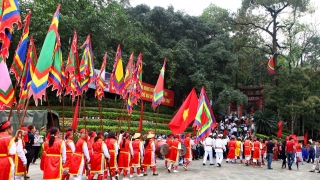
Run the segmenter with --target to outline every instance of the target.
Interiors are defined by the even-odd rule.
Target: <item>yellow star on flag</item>
[[[184,109],[183,116],[183,117],[184,122],[187,118],[189,113],[189,108],[185,110]]]

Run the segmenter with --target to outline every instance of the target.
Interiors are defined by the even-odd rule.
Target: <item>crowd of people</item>
[[[110,177],[113,179],[118,179],[121,173],[124,180],[128,179],[135,176],[148,176],[148,169],[151,169],[153,176],[158,176],[156,158],[159,157],[166,159],[164,165],[167,169],[169,173],[179,173],[178,168],[180,164],[184,170],[188,170],[190,163],[194,160],[202,159],[204,167],[209,159],[210,165],[215,165],[221,169],[224,158],[227,163],[242,163],[247,166],[260,167],[267,161],[267,169],[272,169],[272,160],[283,159],[282,168],[287,168],[291,171],[294,163],[298,166],[299,161],[307,160],[314,163],[310,172],[314,172],[319,167],[320,149],[320,140],[310,145],[304,150],[310,153],[308,157],[303,152],[303,148],[302,144],[296,141],[291,137],[280,144],[274,142],[272,138],[261,140],[257,138],[252,139],[249,132],[243,137],[234,135],[229,136],[215,130],[207,137],[202,141],[193,136],[188,133],[183,135],[156,136],[154,132],[151,131],[143,137],[140,133],[130,134],[124,131],[117,132],[109,131],[104,133],[92,131],[88,132],[85,128],[76,133],[71,129],[64,133],[64,137],[61,136],[58,128],[52,127],[47,133],[42,144],[43,151],[41,155],[40,168],[43,172],[43,179],[69,179],[80,180],[84,174],[91,180],[96,176],[98,180]],[[4,179],[20,179],[23,177],[28,178],[27,174],[30,163],[34,162],[35,156],[41,143],[35,129],[33,125],[26,127],[21,127],[13,138],[11,135],[13,130],[9,121],[0,122],[0,163],[3,170],[0,174]],[[164,142],[169,147],[169,151],[165,154],[159,154],[156,149],[156,144],[160,141]],[[75,143],[73,135],[77,134],[78,139]],[[213,162],[214,155],[217,159]],[[183,154],[183,145],[185,148]]]

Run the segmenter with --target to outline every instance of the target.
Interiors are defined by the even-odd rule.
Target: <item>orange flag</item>
[[[278,130],[277,137],[280,138],[282,137],[282,133],[283,125],[282,121],[279,121],[278,124],[279,129]]]
[[[180,134],[184,132],[187,127],[195,118],[197,112],[198,100],[194,87],[176,114],[168,125],[171,130],[174,134]]]
[[[75,111],[72,124],[70,128],[75,129],[77,129],[78,125],[78,119],[79,105],[79,95],[78,97],[75,109]]]

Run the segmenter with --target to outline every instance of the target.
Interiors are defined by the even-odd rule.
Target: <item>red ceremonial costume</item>
[[[153,160],[155,156],[155,152],[153,147],[155,146],[154,144],[154,140],[152,139],[150,139],[148,143],[145,147],[144,159],[143,160],[142,166],[147,167],[153,166],[155,165],[153,161]]]
[[[0,133],[0,172],[0,176],[2,180],[11,180],[13,176],[14,167],[13,154],[10,154],[9,151],[10,150],[12,145],[15,146],[14,142],[14,138],[10,135],[4,133]],[[7,124],[2,125],[3,126]],[[10,126],[10,123],[9,124]]]
[[[186,146],[186,154],[184,155],[184,159],[188,160],[189,161],[193,160],[192,159],[192,150],[191,143],[191,139],[190,137],[186,137],[184,141],[184,145]]]
[[[250,140],[246,140],[244,143],[244,156],[251,156],[251,151],[252,149]]]
[[[174,139],[172,143],[172,145],[170,149],[170,156],[168,160],[172,162],[173,163],[177,162],[179,159],[179,145],[181,148],[181,144],[178,139]]]
[[[227,157],[227,159],[231,159],[231,160],[235,158],[235,153],[236,145],[236,141],[232,140],[230,141],[229,141],[228,145],[229,151]]]
[[[69,174],[76,176],[80,174],[80,173],[83,174],[84,170],[85,169],[81,169],[81,165],[85,163],[83,148],[84,144],[86,144],[86,142],[83,138],[79,138],[76,144],[75,151],[75,153],[73,154],[69,170]]]
[[[40,170],[43,171],[44,169],[45,159],[46,155],[46,151],[44,149],[44,144],[46,143],[43,143],[42,146],[43,151],[42,154],[40,164]],[[45,141],[46,142],[49,141],[50,133],[47,133],[47,135]]]
[[[71,147],[69,146],[72,142],[73,144],[73,140],[68,138],[65,142],[66,144],[66,161],[63,167],[64,170],[69,170],[71,164],[71,160],[73,153]]]
[[[94,173],[98,173],[102,171],[103,171],[105,165],[104,164],[104,154],[102,146],[104,142],[100,139],[98,139],[94,144],[93,142],[92,148],[94,153],[93,154],[91,157],[91,172]]]
[[[169,152],[165,155],[164,160],[165,158],[165,167],[168,167],[167,163],[168,163],[170,156],[170,150],[172,147],[172,143],[173,141],[172,136],[168,136],[168,138],[166,140],[166,144],[167,144],[169,148]]]
[[[118,161],[118,168],[121,169],[119,168],[125,169],[130,167],[130,162],[131,156],[130,151],[131,141],[129,140],[127,140],[124,142],[123,139],[120,145],[120,151]],[[125,144],[123,148],[123,145],[123,141]]]
[[[261,154],[261,148],[260,150],[261,146],[261,143],[259,141],[255,141],[253,145],[254,149],[252,158],[255,160],[260,160]]]
[[[62,177],[62,156],[64,145],[63,141],[61,139],[57,138],[56,137],[53,144],[50,148],[49,145],[49,141],[46,141],[44,144],[44,149],[46,152],[46,157],[43,172],[43,179],[46,180],[60,180]]]
[[[277,142],[275,142],[274,145],[275,145],[273,155],[273,160],[278,160],[278,153],[279,151]]]
[[[110,157],[109,163],[106,165],[110,165],[108,166],[110,167],[106,166],[107,171],[108,169],[109,171],[109,167],[111,171],[110,173],[111,177],[114,177],[116,173],[117,164],[116,159],[117,161],[117,156],[118,144],[116,139],[112,138],[107,138],[105,141],[105,143],[109,151]]]
[[[135,139],[132,143],[133,153],[133,159],[131,159],[130,163],[130,167],[136,166],[140,167],[141,154],[140,150],[142,149],[142,145],[140,140],[139,139]]]
[[[26,169],[24,168],[23,163],[21,159],[20,157],[19,159],[18,152],[18,148],[19,144],[17,147],[17,153],[15,155],[15,173],[16,177],[18,175],[23,175]],[[25,142],[22,140],[24,139],[18,138],[18,144],[21,143],[22,145],[22,152],[23,150],[24,148],[25,150]],[[24,157],[25,155],[23,151]],[[27,163],[26,161],[25,164]]]

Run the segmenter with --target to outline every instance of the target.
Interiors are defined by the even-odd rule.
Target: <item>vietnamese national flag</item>
[[[74,115],[72,124],[70,128],[75,129],[77,129],[78,123],[78,118],[79,104],[79,95],[77,101]]]
[[[278,138],[281,138],[282,134],[283,125],[282,121],[279,121],[278,124],[279,129],[277,135]]]
[[[198,100],[195,90],[193,88],[188,96],[181,106],[177,113],[175,115],[172,120],[168,125],[171,130],[174,134],[180,134],[184,132],[187,127],[195,118],[197,112]]]
[[[304,144],[306,147],[308,140],[308,132],[306,132],[304,136]]]

